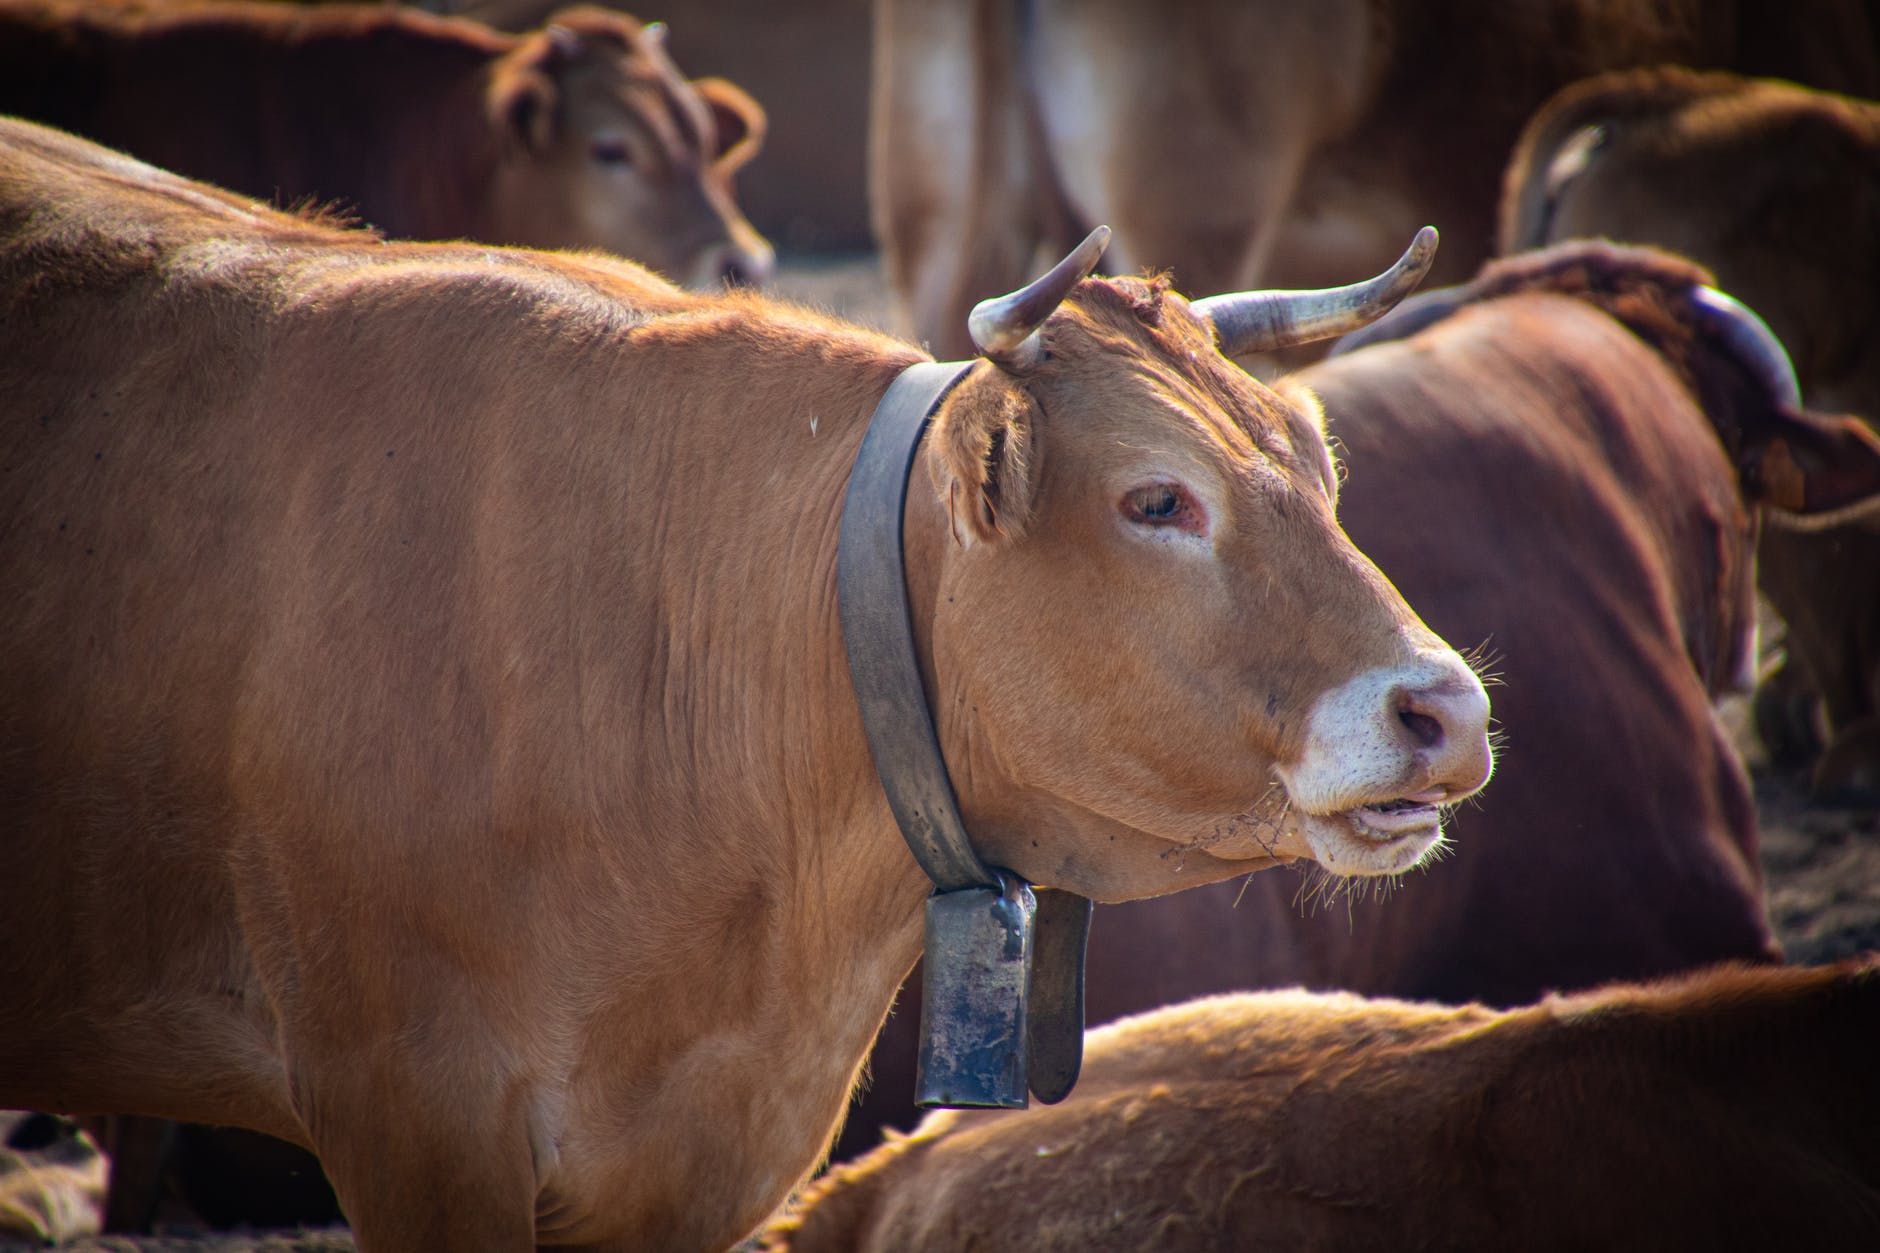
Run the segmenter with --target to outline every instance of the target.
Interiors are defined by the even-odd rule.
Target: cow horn
[[[1372,323],[1338,339],[1328,352],[1328,357],[1340,356],[1376,344],[1407,339],[1454,314],[1467,300],[1470,289],[1465,286],[1451,286],[1417,292],[1405,299],[1392,310]]]
[[[1773,400],[1794,409],[1802,407],[1799,384],[1790,358],[1784,347],[1763,319],[1743,303],[1715,288],[1700,285],[1691,296],[1699,325],[1722,342],[1732,354],[1763,386]]]
[[[1068,255],[1043,276],[1013,293],[979,302],[968,316],[968,330],[980,354],[1008,370],[1036,363],[1043,350],[1037,331],[1077,284],[1092,271],[1106,247],[1112,231],[1106,226],[1098,226]]]
[[[1270,351],[1333,337],[1358,329],[1383,315],[1414,289],[1429,269],[1436,251],[1438,234],[1434,227],[1423,226],[1401,258],[1384,273],[1364,282],[1329,289],[1296,291],[1263,291],[1226,294],[1194,301],[1191,310],[1211,323],[1224,356]]]

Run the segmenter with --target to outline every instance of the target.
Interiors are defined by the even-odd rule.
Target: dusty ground
[[[1746,736],[1743,742],[1756,773],[1757,802],[1762,824],[1762,849],[1772,924],[1791,960],[1812,965],[1880,948],[1880,811],[1809,806],[1803,781],[1774,773],[1758,762],[1754,745]],[[885,295],[870,257],[786,257],[778,285],[783,296],[882,329],[894,330]],[[194,1238],[175,1236],[137,1238],[113,1237],[77,1241],[60,1247],[80,1253],[341,1253],[354,1247],[344,1230],[292,1233],[219,1234]],[[0,1241],[0,1250],[33,1247]],[[1740,723],[1741,710],[1729,712]]]
[[[1806,964],[1824,963],[1880,948],[1880,814],[1871,809],[1809,807],[1798,781],[1761,775],[1756,782],[1770,921],[1791,961]]]

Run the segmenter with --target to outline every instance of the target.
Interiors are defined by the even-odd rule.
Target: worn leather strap
[[[844,502],[837,561],[838,604],[846,654],[875,768],[904,840],[939,892],[1001,897],[1001,880],[973,853],[948,775],[922,681],[907,592],[904,559],[904,509],[910,471],[931,416],[977,362],[917,363],[899,375],[878,404],[856,460]],[[1084,954],[1092,907],[1088,898],[1053,890],[1038,898],[1035,948],[1032,944],[1033,913],[1025,913],[1024,984],[994,988],[969,952],[976,933],[960,926],[934,934],[935,904],[929,901],[929,973],[959,994],[923,1008],[923,1065],[937,1068],[931,1084],[922,1078],[923,1104],[1023,1106],[1026,1087],[1044,1103],[1054,1103],[1068,1094],[1080,1070],[1084,1023]],[[996,1048],[973,1044],[1000,1022],[1010,1024]],[[939,912],[949,918],[971,903],[961,896]],[[963,1062],[950,1056],[963,1039],[971,1045]]]
[[[878,404],[856,460],[844,501],[837,562],[837,593],[846,654],[876,772],[909,849],[940,892],[998,884],[972,850],[945,767],[923,685],[913,633],[903,557],[903,513],[910,471],[928,422],[948,394],[978,362],[918,363],[901,372]]]

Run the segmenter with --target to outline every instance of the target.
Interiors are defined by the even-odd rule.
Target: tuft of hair
[[[309,194],[282,207],[282,211],[294,218],[317,227],[358,233],[372,240],[382,240],[383,236],[378,228],[363,221],[353,206],[340,199],[323,200]]]
[[[1085,281],[1078,290],[1081,303],[1091,312],[1126,317],[1152,329],[1162,328],[1166,296],[1172,288],[1172,277],[1167,271],[1145,271],[1141,276],[1097,277]]]

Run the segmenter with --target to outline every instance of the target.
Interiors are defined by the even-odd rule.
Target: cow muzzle
[[[774,279],[776,264],[774,250],[766,243],[760,240],[754,243],[729,242],[706,249],[695,262],[693,274],[689,285],[698,290],[712,290],[722,288],[764,288]]]
[[[1368,670],[1320,697],[1308,716],[1306,744],[1297,762],[1275,768],[1298,814],[1300,831],[1315,859],[1328,870],[1349,875],[1394,874],[1413,867],[1441,843],[1443,809],[1482,789],[1493,770],[1493,757],[1488,735],[1489,703],[1480,680],[1453,650],[1421,650],[1410,663]]]

